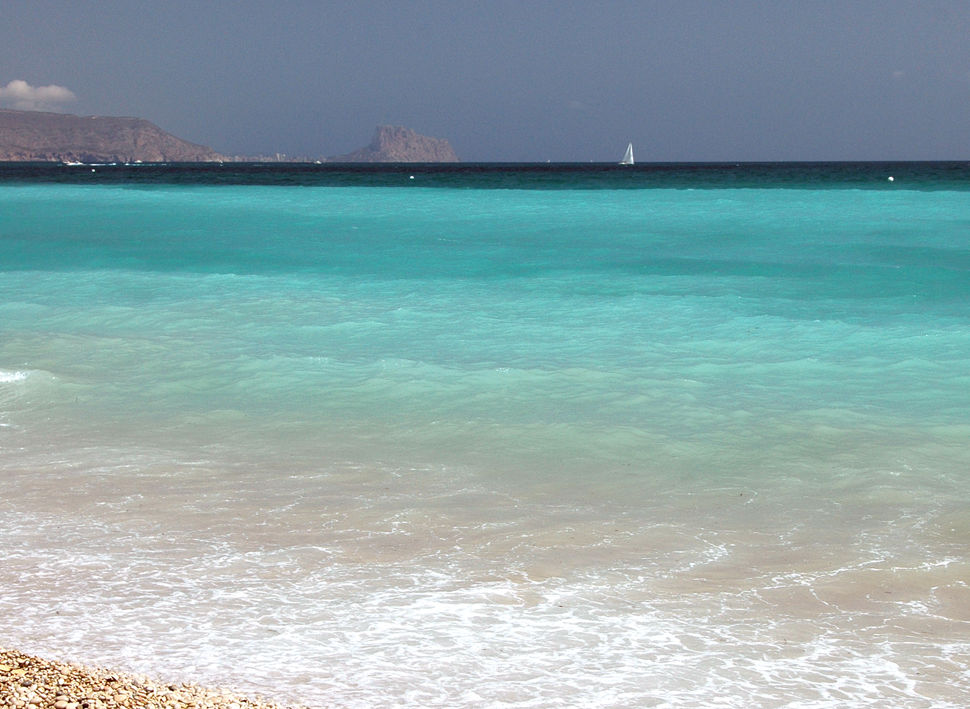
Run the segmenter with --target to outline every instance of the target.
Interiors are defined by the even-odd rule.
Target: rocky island
[[[208,147],[191,143],[173,136],[146,120],[137,118],[94,116],[80,116],[49,112],[0,109],[0,161],[119,162],[207,162],[223,160],[223,156]]]
[[[326,158],[329,162],[460,162],[448,140],[424,136],[404,127],[383,125],[376,128],[373,139],[369,145],[349,154]]]

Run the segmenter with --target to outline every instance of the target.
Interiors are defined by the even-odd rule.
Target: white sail
[[[633,146],[630,142],[627,147],[623,157],[619,164],[624,165],[634,165]]]

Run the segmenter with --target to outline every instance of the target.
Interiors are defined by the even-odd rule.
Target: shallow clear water
[[[846,706],[957,707],[970,695],[970,327],[970,179],[950,166],[713,166],[638,170],[632,183],[611,168],[402,168],[344,172],[247,168],[227,177],[211,168],[139,168],[65,177],[54,168],[0,184],[0,617],[7,618],[1,642],[37,652],[239,687],[301,702],[342,706]]]

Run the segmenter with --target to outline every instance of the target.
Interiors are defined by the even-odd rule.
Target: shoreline
[[[279,704],[259,696],[245,696],[227,689],[202,686],[190,683],[167,683],[147,676],[66,662],[50,660],[0,646],[0,709],[181,709],[191,707],[198,709],[308,709],[304,707]]]

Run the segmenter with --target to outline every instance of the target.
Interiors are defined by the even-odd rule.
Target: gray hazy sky
[[[228,153],[284,153],[316,157],[348,152],[368,143],[376,124],[399,124],[449,141],[465,161],[614,161],[633,140],[639,161],[970,159],[970,0],[639,1],[427,0],[423,1],[195,0],[0,0],[0,105],[77,113],[145,117],[176,135]]]

